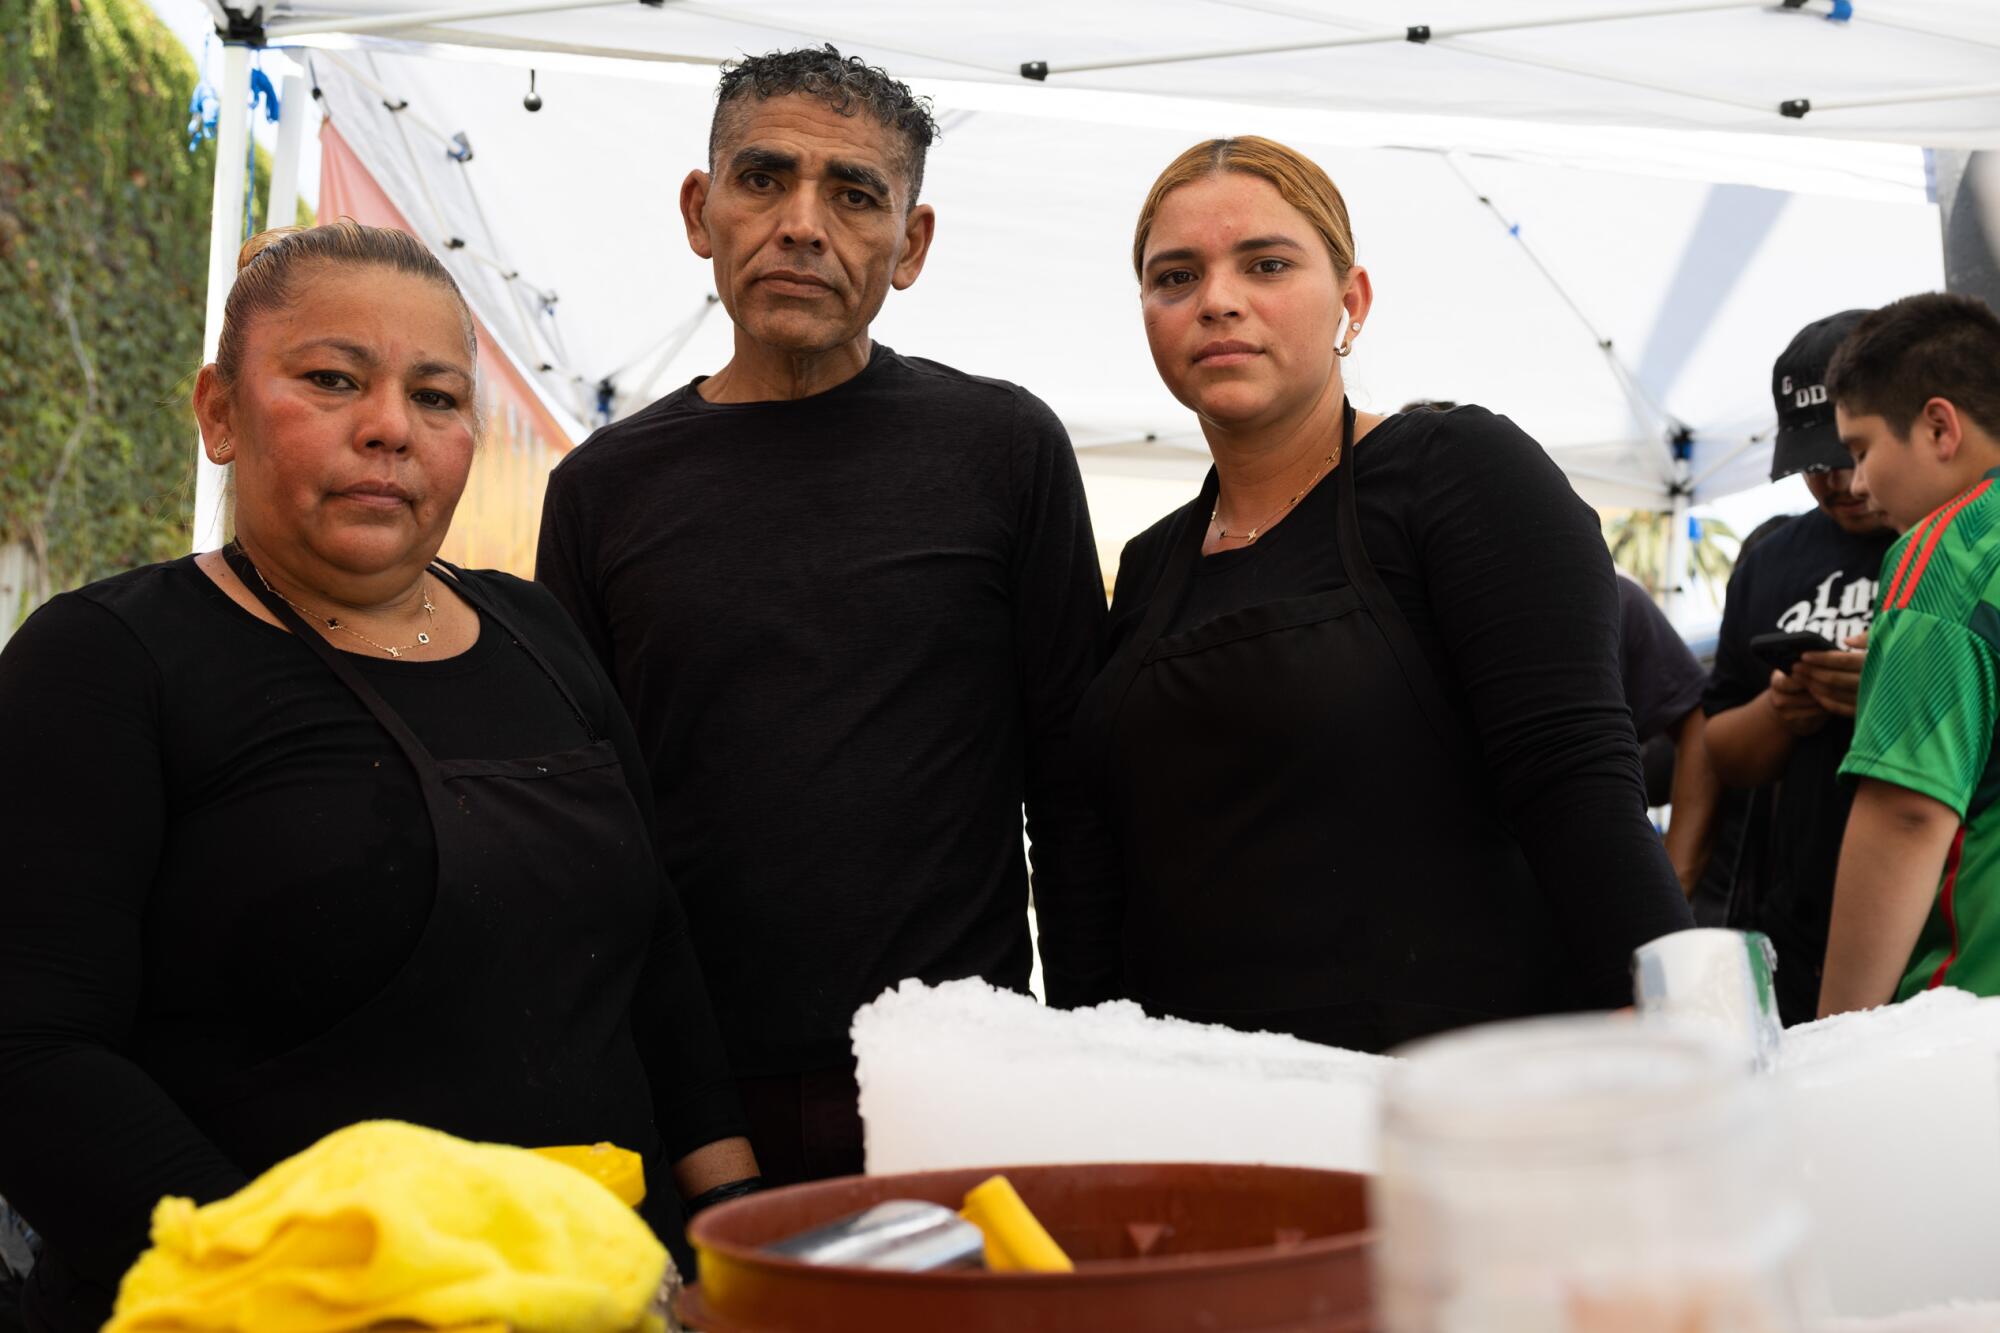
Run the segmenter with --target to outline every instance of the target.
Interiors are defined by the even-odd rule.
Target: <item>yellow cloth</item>
[[[235,1195],[198,1209],[187,1199],[166,1197],[153,1213],[152,1245],[123,1279],[109,1333],[339,1333],[389,1323],[430,1329],[498,1323],[517,1333],[602,1333],[661,1326],[650,1310],[665,1270],[666,1252],[642,1221],[609,1191],[571,1167],[524,1149],[466,1142],[435,1131],[393,1122],[369,1122],[342,1129],[274,1167]]]
[[[596,1180],[628,1206],[636,1208],[643,1202],[646,1194],[643,1160],[635,1153],[607,1142],[592,1144],[542,1147],[531,1149],[538,1154],[566,1164]]]

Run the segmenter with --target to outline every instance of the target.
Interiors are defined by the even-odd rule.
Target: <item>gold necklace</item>
[[[322,616],[300,605],[272,586],[255,563],[250,562],[262,585],[303,617],[320,621],[329,628],[343,631],[396,659],[417,646],[428,645],[432,639],[429,631],[420,631],[414,643],[396,646],[382,644],[347,625],[336,617]],[[429,596],[427,576],[420,576],[422,581],[422,609],[429,618],[430,630],[434,630],[436,608]]]
[[[1281,506],[1264,520],[1244,533],[1230,534],[1223,527],[1219,520],[1219,498],[1211,512],[1210,523],[1215,527],[1218,540],[1241,540],[1247,544],[1254,543],[1267,527],[1285,514],[1329,471],[1340,453],[1337,445],[1325,458],[1320,468],[1316,470],[1308,481]]]

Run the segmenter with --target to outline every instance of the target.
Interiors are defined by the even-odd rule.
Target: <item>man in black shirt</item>
[[[892,352],[868,333],[887,293],[917,280],[935,227],[931,208],[915,203],[934,123],[905,86],[829,47],[748,58],[724,72],[705,170],[690,173],[680,195],[690,247],[713,264],[718,293],[736,328],[727,365],[597,434],[553,473],[544,512],[537,573],[574,615],[615,680],[636,725],[655,786],[662,853],[686,906],[766,1177],[781,1181],[860,1171],[863,1161],[848,1031],[854,1010],[900,979],[977,977],[1024,990],[1031,966],[1022,813],[1032,840],[1048,993],[1057,1004],[1108,997],[1116,960],[1066,957],[1062,939],[1100,939],[1118,910],[1110,858],[1067,752],[1073,703],[1094,672],[1104,612],[1102,583],[1074,454],[1055,415],[1022,388]]]
[[[1619,661],[1622,685],[1640,747],[1648,806],[1671,805],[1671,819],[1664,844],[1683,890],[1692,899],[1709,860],[1720,790],[1705,746],[1702,701],[1707,677],[1691,650],[1642,585],[1622,574],[1617,577],[1620,618]]]
[[[1773,367],[1773,389],[1779,424],[1773,458],[1773,481],[1799,471],[1818,506],[1787,523],[1739,561],[1730,581],[1713,674],[1705,698],[1708,746],[1719,776],[1732,787],[1772,787],[1770,802],[1758,802],[1738,860],[1728,924],[1767,933],[1778,950],[1777,997],[1785,1023],[1815,1018],[1838,857],[1851,797],[1835,777],[1852,737],[1855,698],[1881,562],[1894,537],[1883,517],[1849,491],[1853,464],[1836,430],[1823,379],[1834,349],[1866,311],[1853,310],[1818,321],[1801,331]],[[1778,632],[1817,632],[1841,651],[1807,653],[1790,672],[1773,670],[1749,648],[1753,637]]]

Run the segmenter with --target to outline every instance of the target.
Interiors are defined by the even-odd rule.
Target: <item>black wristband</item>
[[[761,1175],[753,1175],[736,1180],[723,1183],[685,1201],[685,1213],[690,1218],[709,1207],[763,1190],[765,1186]]]

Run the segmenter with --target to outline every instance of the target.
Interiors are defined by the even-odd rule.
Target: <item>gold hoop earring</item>
[[[224,439],[216,445],[214,452],[218,459],[230,453],[234,447],[230,440]]]
[[[1336,354],[1341,357],[1345,357],[1351,354],[1354,339],[1362,329],[1361,322],[1351,322],[1349,328],[1349,335],[1343,344],[1336,348]]]

